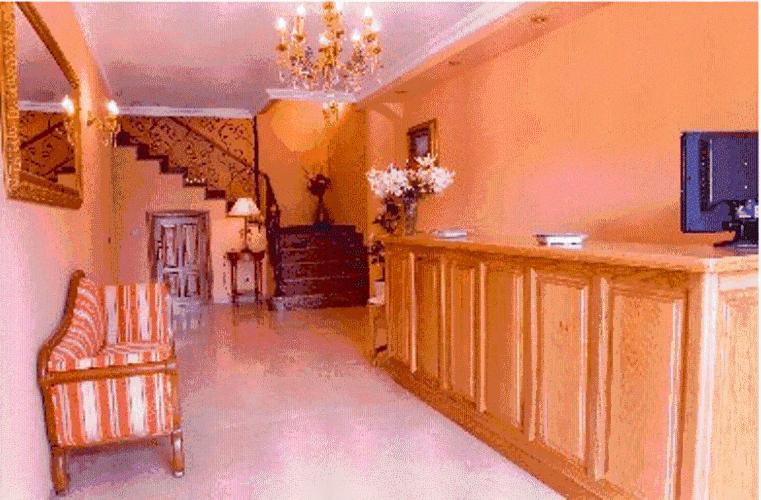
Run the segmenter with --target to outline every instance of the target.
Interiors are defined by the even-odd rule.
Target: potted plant
[[[384,200],[391,200],[402,205],[404,209],[404,235],[414,235],[416,230],[418,202],[429,195],[434,194],[439,194],[453,183],[454,172],[438,165],[436,157],[429,154],[424,157],[416,157],[414,163],[399,167],[392,162],[384,170],[372,169],[368,172],[367,177],[370,187],[374,194]]]

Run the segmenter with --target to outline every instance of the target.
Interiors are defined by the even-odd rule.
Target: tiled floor
[[[396,385],[384,372],[371,366],[361,355],[358,345],[366,330],[366,313],[363,308],[275,313],[245,305],[234,315],[229,306],[213,306],[194,327],[177,330],[186,457],[186,476],[178,480],[169,473],[169,440],[103,449],[73,456],[70,461],[71,483],[69,498],[201,499],[206,498],[326,499],[517,499],[561,498],[556,493]]]

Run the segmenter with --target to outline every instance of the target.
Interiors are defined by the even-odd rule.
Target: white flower
[[[429,153],[423,157],[415,157],[415,161],[423,168],[430,168],[436,165],[437,158],[434,154]]]
[[[393,197],[401,197],[405,190],[410,189],[410,184],[405,170],[397,168],[394,164],[390,164],[385,170],[372,169],[368,172],[367,176],[370,187],[373,193],[380,198]]]
[[[438,194],[448,187],[453,183],[454,172],[443,167],[435,165],[436,157],[431,155],[416,158],[420,168],[400,168],[392,163],[382,170],[372,169],[366,174],[372,192],[380,198],[399,198],[403,196],[413,196],[417,198],[427,194]]]

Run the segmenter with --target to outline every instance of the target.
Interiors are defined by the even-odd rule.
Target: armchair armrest
[[[46,375],[40,379],[40,385],[44,388],[59,384],[74,382],[90,381],[114,378],[120,378],[161,373],[166,373],[172,375],[177,375],[176,358],[173,356],[165,360],[138,364],[109,366],[103,367],[57,372],[48,371]]]

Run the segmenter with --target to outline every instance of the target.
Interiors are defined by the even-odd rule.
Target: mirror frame
[[[2,115],[2,148],[4,164],[4,180],[7,196],[13,199],[29,201],[62,207],[78,209],[82,203],[82,170],[80,104],[80,85],[78,76],[64,55],[49,29],[33,5],[25,2],[9,3],[2,2],[0,6],[0,42],[2,46],[0,89],[0,111]],[[51,54],[71,86],[71,97],[75,110],[72,119],[71,136],[74,150],[75,180],[76,189],[60,185],[26,171],[22,167],[19,136],[18,65],[16,51],[17,36],[14,7],[16,4],[20,9]]]

